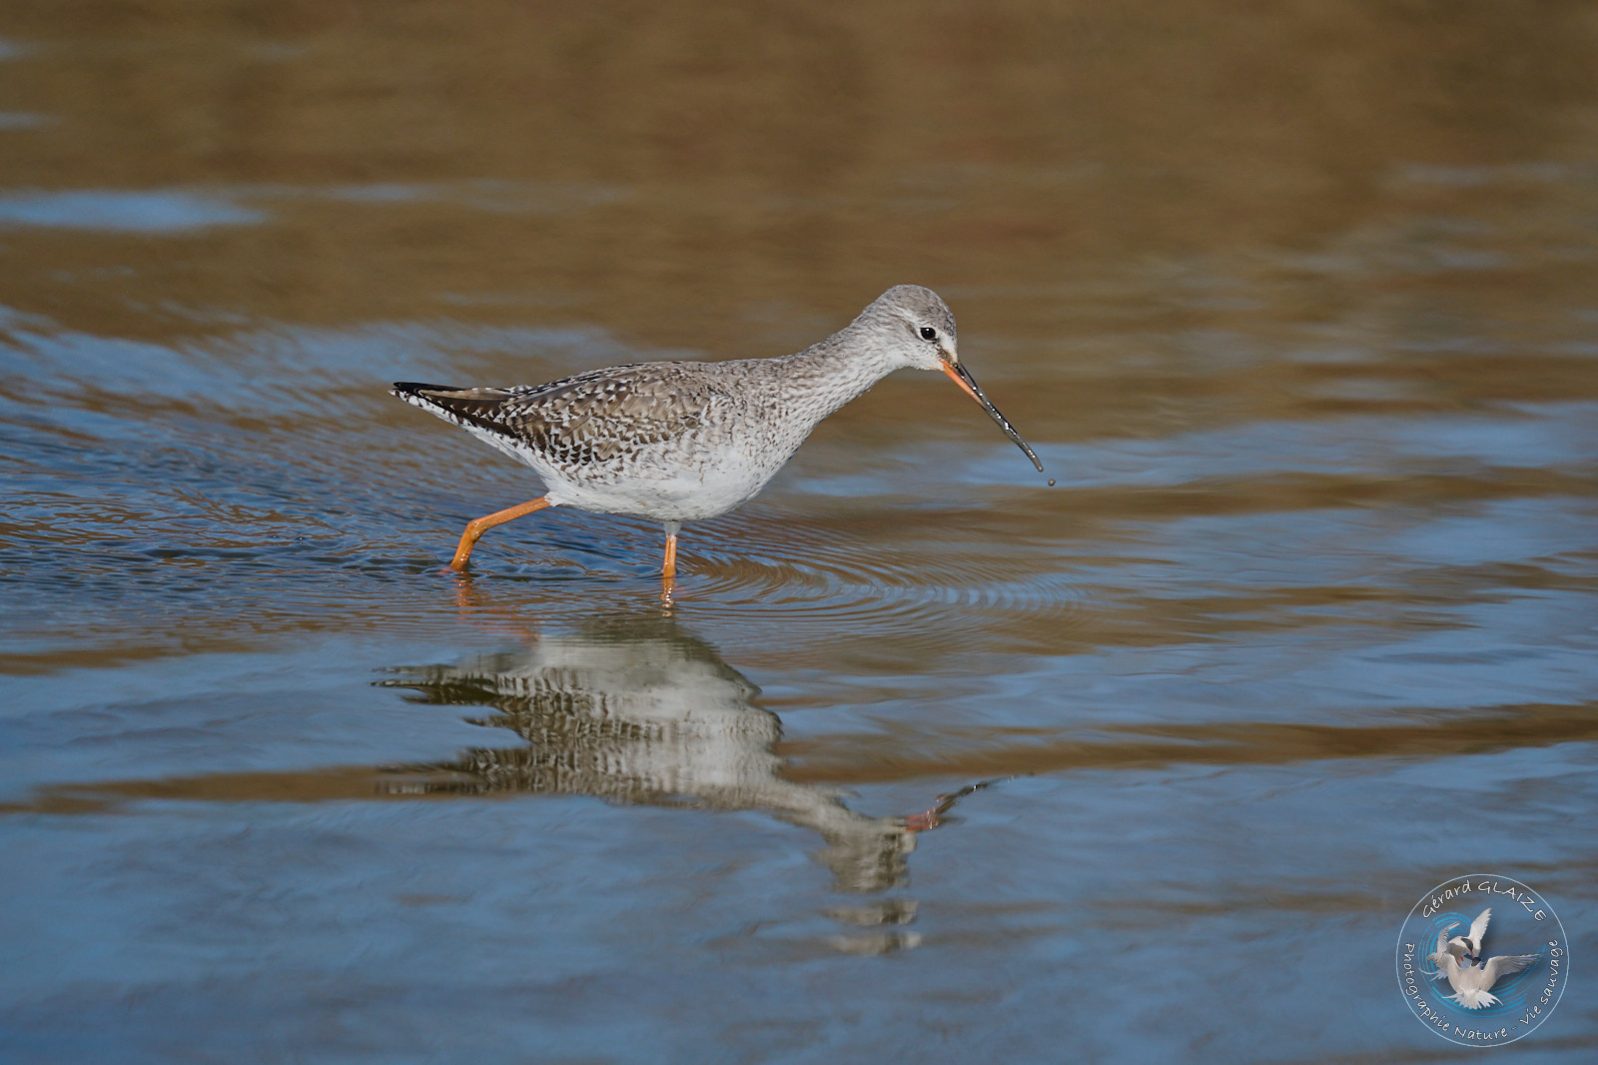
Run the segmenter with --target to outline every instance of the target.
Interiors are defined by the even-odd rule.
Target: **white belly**
[[[634,515],[660,521],[697,521],[725,514],[755,496],[783,465],[808,433],[808,428],[779,424],[737,439],[726,433],[705,433],[661,442],[617,456],[614,460],[586,465],[556,465],[534,449],[506,437],[466,425],[473,434],[534,469],[544,479],[550,503],[593,512]]]
[[[679,454],[639,455],[627,462],[574,475],[564,475],[559,471],[547,471],[551,502],[594,512],[636,515],[659,521],[697,521],[725,514],[755,496],[782,465],[786,455],[776,462],[756,459],[730,446],[710,453],[697,452],[688,458]]]

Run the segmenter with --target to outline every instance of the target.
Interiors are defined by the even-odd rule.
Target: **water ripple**
[[[684,546],[690,578],[685,592],[698,613],[725,620],[780,620],[795,638],[857,634],[866,639],[911,635],[930,646],[946,646],[970,638],[960,619],[1000,613],[1013,620],[1067,627],[1082,608],[1086,594],[1063,572],[1039,571],[1039,559],[1010,557],[1001,550],[954,543],[906,553],[890,534],[875,539],[853,535],[832,524],[797,522],[754,511],[719,523],[703,541]]]

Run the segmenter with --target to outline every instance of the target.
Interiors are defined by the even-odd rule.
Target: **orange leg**
[[[491,528],[545,508],[551,505],[546,496],[481,517],[468,523],[464,530],[450,566],[458,572],[464,571],[477,541],[485,531]]]
[[[677,532],[669,531],[667,535],[663,565],[661,573],[664,580],[674,580],[676,569],[677,547]]]

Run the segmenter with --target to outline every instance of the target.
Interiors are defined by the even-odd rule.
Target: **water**
[[[1553,901],[1573,941],[1569,994],[1505,1060],[1588,1061],[1594,1037],[1598,568],[1598,28],[1586,6],[1215,11],[856,6],[837,12],[435,5],[214,7],[155,2],[0,13],[0,854],[0,1057],[7,1061],[594,1061],[1451,1060],[1454,1050],[1407,1017],[1392,974],[1394,936],[1415,899],[1448,876],[1484,869],[1525,880]],[[937,375],[900,373],[825,423],[774,485],[741,512],[686,530],[676,602],[658,601],[658,528],[557,510],[490,532],[466,581],[439,572],[465,519],[538,494],[529,474],[384,393],[390,379],[531,383],[624,360],[780,354],[821,336],[898,281],[935,286],[959,314],[963,357],[1059,480],[1051,490],[979,410]]]

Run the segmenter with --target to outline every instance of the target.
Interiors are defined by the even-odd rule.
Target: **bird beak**
[[[962,364],[945,358],[941,366],[942,371],[969,396],[981,405],[988,414],[1028,458],[1040,474],[1045,471],[1034,452],[1004,415],[995,407]]]

